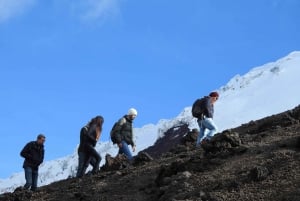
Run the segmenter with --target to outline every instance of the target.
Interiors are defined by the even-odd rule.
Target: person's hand
[[[120,148],[122,148],[122,143],[119,143],[118,146]]]
[[[132,146],[132,151],[135,152],[136,146],[134,146],[136,145]]]

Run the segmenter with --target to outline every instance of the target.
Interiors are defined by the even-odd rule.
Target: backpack
[[[118,122],[116,122],[113,126],[111,131],[110,132],[110,136],[111,140],[113,143],[114,144],[118,143],[116,141],[116,130],[117,132],[116,128],[118,124]]]
[[[203,115],[205,108],[204,104],[205,104],[206,97],[202,97],[204,98],[200,98],[195,101],[192,106],[192,116],[196,118],[201,118]]]
[[[112,128],[110,132],[110,136],[111,140],[113,143],[114,144],[118,143],[117,142],[116,133],[117,135],[117,132],[121,129],[117,127],[121,127],[120,126],[122,127],[123,124],[126,123],[126,118],[123,118],[118,121],[116,122],[115,123]]]

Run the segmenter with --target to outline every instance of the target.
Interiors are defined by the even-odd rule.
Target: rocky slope
[[[300,105],[294,109],[283,113],[245,124],[217,135],[208,143],[204,144],[199,148],[195,148],[192,142],[181,141],[188,130],[186,125],[179,125],[167,131],[165,137],[144,151],[152,155],[156,159],[152,160],[147,154],[139,154],[132,166],[125,163],[119,166],[103,167],[101,172],[96,175],[83,177],[82,179],[72,178],[41,187],[38,192],[30,192],[18,189],[13,193],[8,193],[0,195],[0,201],[26,200],[37,201],[45,200],[53,201],[57,200],[106,201],[114,201],[118,200],[129,201],[171,201],[180,200],[215,201],[234,201],[238,200],[249,201],[263,200],[282,201],[300,201]],[[106,160],[113,160],[109,156]]]

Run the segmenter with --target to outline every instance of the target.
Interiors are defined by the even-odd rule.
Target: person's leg
[[[36,191],[37,187],[38,177],[38,170],[32,170],[32,184],[31,189],[32,191]]]
[[[79,178],[83,176],[87,167],[85,167],[86,159],[86,153],[82,152],[78,152],[78,167],[76,177],[78,177]]]
[[[101,157],[97,151],[96,151],[94,147],[91,146],[87,146],[88,161],[87,162],[89,165],[92,161],[93,165],[92,173],[97,173],[95,172],[99,171],[100,161],[101,161]]]
[[[125,141],[120,142],[122,143],[122,147],[119,149],[119,153],[121,154],[125,154],[127,156],[128,160],[132,160],[133,158],[128,145]]]
[[[25,189],[29,189],[32,185],[32,168],[28,167],[24,167],[25,177],[26,182],[24,186]]]
[[[197,138],[196,145],[196,146],[200,146],[199,145],[204,138],[205,134],[205,129],[206,129],[204,125],[203,126],[203,121],[205,120],[198,120],[197,123],[198,121],[199,128],[200,130]]]
[[[206,139],[210,140],[217,132],[218,131],[217,127],[213,121],[213,119],[211,118],[205,118],[204,122],[203,120],[203,124],[208,130],[209,128],[209,131],[206,136]]]
[[[90,159],[89,164],[94,168],[96,165],[97,167],[97,162],[96,158],[92,157],[90,157]]]

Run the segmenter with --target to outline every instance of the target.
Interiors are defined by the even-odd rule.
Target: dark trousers
[[[96,166],[96,159],[94,158],[89,158],[87,154],[84,152],[78,152],[78,167],[76,177],[81,177],[85,174],[86,170],[87,169],[89,164],[91,164],[93,168]]]
[[[101,157],[100,155],[92,145],[87,145],[86,148],[87,157],[85,161],[85,165],[88,166],[89,163],[93,160],[94,160],[94,165],[92,171],[92,173],[97,173],[95,172],[99,171],[100,161],[101,163]]]
[[[24,186],[27,189],[31,189],[29,190],[35,191],[37,187],[38,173],[38,169],[34,169],[30,167],[24,167],[25,174],[25,178],[26,182]]]
[[[101,159],[101,157],[97,151],[92,146],[88,145],[85,148],[86,151],[84,152],[78,152],[78,167],[76,177],[82,177],[85,173],[86,169],[88,168],[89,164],[91,164],[93,168],[92,171],[92,173],[98,172]]]
[[[85,165],[86,155],[84,152],[78,152],[78,167],[76,177],[82,177],[84,174],[87,167],[83,166]]]

